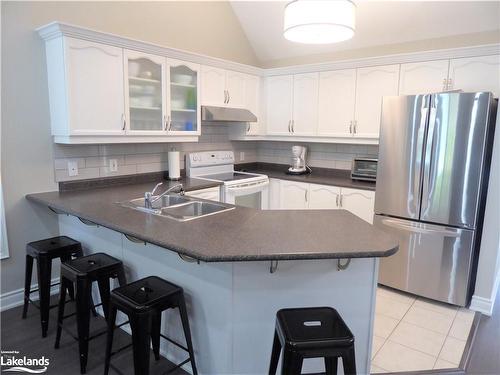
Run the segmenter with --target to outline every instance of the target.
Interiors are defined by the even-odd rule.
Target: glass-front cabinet
[[[135,51],[125,50],[124,56],[125,88],[125,105],[128,110],[127,117],[127,132],[138,135],[165,134],[167,119],[166,97],[167,93],[166,88],[167,79],[166,74],[166,60],[164,57],[140,53]]]
[[[200,66],[198,65],[172,59],[167,59],[169,74],[169,107],[168,124],[167,129],[169,133],[176,134],[200,134],[200,110],[199,99],[200,95],[199,86],[200,78],[199,80]]]
[[[125,50],[124,57],[125,87],[125,105],[128,110],[126,119],[125,128],[128,134],[143,135],[200,135],[199,75],[199,65],[154,55],[140,53],[135,51]]]

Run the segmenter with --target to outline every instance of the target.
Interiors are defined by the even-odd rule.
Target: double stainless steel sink
[[[234,207],[219,203],[197,200],[178,195],[165,195],[152,203],[152,208],[145,208],[145,198],[139,198],[119,203],[122,205],[122,206],[153,214],[170,218],[180,221],[187,221],[212,215],[234,209]]]

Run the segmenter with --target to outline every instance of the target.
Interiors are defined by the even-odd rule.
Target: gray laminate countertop
[[[264,163],[261,162],[257,163],[237,164],[234,169],[255,173],[268,175],[269,178],[273,178],[301,182],[335,186],[374,191],[376,186],[375,182],[355,180],[352,180],[350,176],[350,170],[346,170],[322,168],[312,167],[312,173],[303,175],[293,175],[285,174],[289,166],[282,164]]]
[[[395,253],[399,247],[397,241],[393,238],[345,210],[259,210],[242,207],[190,221],[182,222],[124,207],[117,203],[144,196],[144,191],[150,191],[154,183],[149,182],[117,186],[61,192],[57,191],[30,194],[25,197],[29,200],[139,239],[205,262],[273,260],[386,257]],[[210,182],[194,179],[183,179],[186,190],[194,190],[218,185]]]

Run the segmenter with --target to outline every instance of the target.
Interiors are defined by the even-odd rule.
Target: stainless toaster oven
[[[374,158],[354,158],[352,164],[351,175],[351,179],[358,180],[371,181],[375,182],[376,180],[378,159]]]

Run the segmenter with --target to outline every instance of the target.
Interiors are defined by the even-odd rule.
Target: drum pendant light
[[[285,8],[284,19],[284,37],[290,41],[308,44],[323,44],[334,43],[344,41],[353,37],[355,29],[355,4],[349,0],[296,0],[287,4]]]

